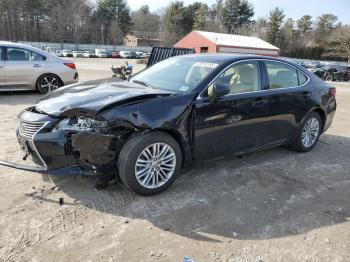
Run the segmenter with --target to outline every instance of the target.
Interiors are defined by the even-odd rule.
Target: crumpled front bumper
[[[0,165],[26,171],[54,175],[73,175],[77,174],[87,176],[91,176],[108,175],[115,172],[115,163],[116,153],[121,147],[123,143],[123,132],[119,133],[120,139],[113,135],[106,135],[98,134],[87,131],[83,131],[75,133],[67,131],[63,131],[55,129],[55,125],[61,120],[50,116],[31,111],[30,108],[21,113],[18,118],[19,122],[16,132],[19,144],[24,154],[24,159],[30,157],[35,166],[23,165],[6,161],[0,160]]]
[[[24,165],[19,164],[6,161],[0,160],[0,165],[3,166],[16,169],[25,171],[38,173],[50,175],[56,175],[60,176],[69,175],[84,175],[84,169],[80,166],[73,166],[55,169],[49,169],[45,167]]]

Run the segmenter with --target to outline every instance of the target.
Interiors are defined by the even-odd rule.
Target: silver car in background
[[[50,91],[58,88],[62,86],[78,82],[79,78],[74,62],[71,60],[60,58],[54,54],[29,46],[11,42],[0,42],[0,91],[34,90],[37,90],[44,94]]]

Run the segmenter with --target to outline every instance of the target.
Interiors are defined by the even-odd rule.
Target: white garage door
[[[278,50],[264,50],[247,48],[229,47],[219,47],[218,50],[219,53],[239,53],[250,54],[267,55],[274,56],[278,56],[279,54]]]

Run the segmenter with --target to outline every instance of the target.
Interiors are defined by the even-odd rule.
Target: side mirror
[[[221,97],[226,95],[229,94],[229,93],[231,89],[230,85],[222,82],[217,82],[213,84],[213,88],[211,97],[214,101]]]

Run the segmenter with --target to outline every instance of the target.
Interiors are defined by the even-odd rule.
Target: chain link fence
[[[112,45],[108,45],[86,44],[64,43],[39,42],[35,42],[19,41],[19,43],[20,43],[32,46],[41,49],[53,51],[65,49],[72,50],[89,51],[93,51],[96,49],[105,49],[108,51],[134,51],[147,52],[151,52],[152,48],[153,47],[147,46],[131,46],[115,45],[117,46]]]

